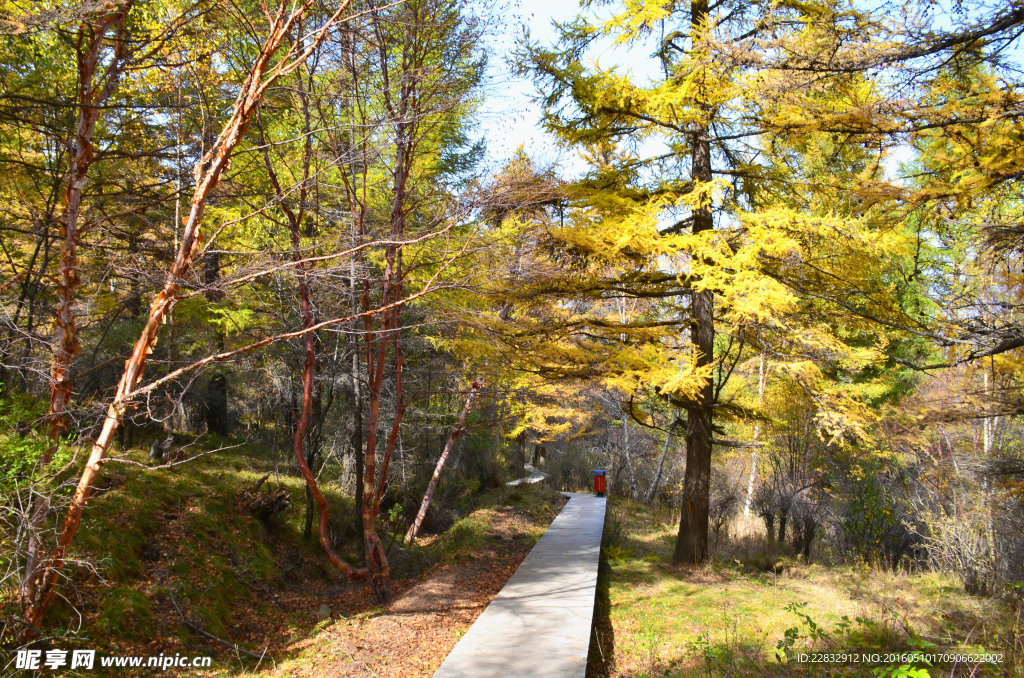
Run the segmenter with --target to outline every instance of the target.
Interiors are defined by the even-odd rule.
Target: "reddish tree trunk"
[[[315,360],[314,332],[308,332],[305,336],[305,357],[302,378],[302,405],[293,440],[293,447],[296,460],[319,511],[318,536],[321,545],[331,563],[349,577],[355,579],[364,579],[368,572],[365,568],[357,569],[353,568],[339,557],[333,549],[328,538],[329,505],[319,488],[314,476],[307,463],[304,452],[304,441],[310,417]],[[305,271],[301,270],[299,283],[302,300],[304,329],[313,326],[308,288],[305,278]],[[297,243],[297,223],[293,227],[293,243]],[[297,247],[293,247],[294,256],[299,256]]]
[[[49,445],[40,460],[40,467],[45,469],[56,454],[65,424],[65,411],[71,397],[70,365],[80,350],[74,316],[75,297],[81,283],[78,273],[77,241],[82,192],[93,157],[92,141],[101,106],[115,89],[122,67],[123,35],[125,18],[135,0],[126,0],[120,3],[107,3],[99,14],[80,24],[76,46],[79,78],[78,116],[71,159],[64,190],[64,208],[59,231],[62,246],[57,284],[58,307],[56,312],[53,342],[54,355],[51,367],[51,388],[48,428]],[[43,549],[40,533],[49,509],[49,502],[45,494],[35,494],[31,508],[28,526],[28,546],[21,592],[23,607],[27,609],[36,602],[38,587],[37,573]],[[98,79],[96,73],[103,44],[111,28],[115,29],[113,49],[108,64]]]
[[[368,572],[365,568],[355,569],[337,555],[329,541],[329,525],[330,511],[329,504],[321,491],[307,460],[304,448],[312,409],[312,397],[316,358],[315,334],[309,285],[308,264],[303,258],[301,248],[301,228],[304,217],[311,155],[311,139],[308,110],[305,104],[305,92],[300,76],[299,81],[299,93],[304,105],[306,142],[303,153],[303,177],[299,192],[298,211],[292,210],[285,201],[285,195],[269,155],[269,145],[261,133],[261,145],[268,175],[288,224],[302,311],[302,326],[304,331],[304,361],[302,375],[302,396],[301,407],[293,438],[293,452],[308,489],[309,494],[318,509],[318,539],[330,562],[347,576],[359,580],[364,579]]]
[[[382,317],[379,333],[374,332],[372,316],[366,315],[367,372],[369,412],[364,460],[363,495],[363,530],[367,561],[373,587],[379,602],[386,604],[393,599],[389,567],[383,546],[375,530],[381,499],[387,483],[387,473],[404,410],[402,387],[403,360],[400,343],[400,325],[401,305],[395,305]],[[390,235],[392,242],[397,243],[404,235],[406,224],[406,203],[408,196],[408,181],[413,159],[415,123],[409,120],[410,106],[414,95],[415,78],[404,78],[400,87],[397,107],[393,105],[388,90],[386,66],[381,70],[385,79],[384,96],[386,106],[396,122],[396,145],[390,220]],[[395,416],[386,445],[378,479],[376,448],[379,423],[381,394],[388,351],[394,341]],[[390,244],[386,247],[381,306],[388,306],[401,297],[403,285],[402,245]],[[369,310],[368,286],[364,283],[363,304],[364,312]]]

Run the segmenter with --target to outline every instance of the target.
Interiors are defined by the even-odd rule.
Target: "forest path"
[[[543,676],[553,678],[584,677],[586,669],[597,582],[598,564],[606,504],[605,498],[586,494],[565,493],[569,501],[503,588],[462,638],[435,674],[435,678],[478,678],[484,676]]]
[[[550,477],[529,464],[524,464],[524,470],[528,472],[528,476],[507,482],[506,486],[515,486],[523,484],[534,484],[542,481]],[[567,496],[571,493],[565,493]]]

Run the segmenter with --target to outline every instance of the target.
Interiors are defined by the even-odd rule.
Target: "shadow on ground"
[[[611,604],[609,590],[611,573],[606,554],[606,547],[610,544],[612,537],[608,529],[613,520],[610,512],[606,512],[601,554],[599,564],[593,624],[588,659],[587,678],[601,678],[611,675],[614,670],[615,636],[610,617]]]

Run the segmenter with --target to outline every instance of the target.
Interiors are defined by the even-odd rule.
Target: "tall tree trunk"
[[[648,504],[653,503],[655,497],[662,477],[665,459],[669,450],[673,433],[680,420],[677,413],[673,419],[667,431],[665,444],[657,466],[656,473],[649,488],[644,501]]]
[[[380,409],[384,354],[386,350],[386,338],[376,337],[377,349],[380,359],[377,367],[371,364],[368,373],[376,373],[370,377],[368,395],[369,415],[367,421],[367,432],[364,456],[364,470],[361,507],[362,524],[368,569],[371,574],[371,583],[379,602],[384,605],[393,599],[391,587],[389,567],[382,544],[376,532],[377,507],[374,503],[377,458],[376,451]],[[368,335],[367,344],[371,343]]]
[[[387,480],[387,469],[403,414],[401,384],[402,362],[399,342],[400,306],[396,306],[384,314],[379,331],[375,331],[372,315],[366,317],[365,327],[367,351],[368,405],[367,434],[365,447],[362,510],[364,541],[372,585],[379,602],[385,605],[393,599],[389,567],[383,545],[375,529],[380,503]],[[399,122],[397,136],[390,232],[393,242],[402,237],[405,229],[405,204],[411,157],[407,123]],[[379,480],[377,476],[377,439],[379,432],[381,396],[388,351],[394,341],[394,362],[396,386],[396,407],[392,430],[386,445]],[[400,245],[387,245],[385,256],[381,306],[387,306],[401,295],[403,277]],[[365,283],[362,297],[364,311],[368,311],[371,305],[368,287]],[[403,102],[407,95],[403,88]]]
[[[383,316],[379,332],[375,332],[371,317],[367,316],[366,326],[368,398],[369,411],[365,452],[365,471],[362,497],[364,540],[373,587],[379,601],[383,604],[393,600],[389,568],[382,544],[375,530],[380,504],[388,479],[388,469],[398,435],[405,408],[402,390],[403,359],[400,340],[402,306],[398,303]],[[390,236],[393,243],[397,243],[405,235],[407,204],[410,194],[409,181],[418,142],[417,127],[422,111],[417,109],[418,69],[423,68],[420,31],[422,27],[419,5],[413,5],[408,20],[408,31],[403,35],[400,56],[401,70],[393,80],[397,85],[397,97],[389,90],[392,78],[384,45],[380,45],[380,63],[384,86],[382,92],[383,104],[394,122],[395,150],[390,218]],[[380,411],[380,400],[387,354],[392,342],[395,385],[395,414],[390,434],[386,442],[379,478],[376,477],[376,450]],[[404,280],[401,244],[390,244],[385,250],[384,271],[381,287],[382,306],[387,306],[401,297]],[[368,286],[364,284],[363,293],[364,311],[369,307]],[[383,28],[378,22],[374,28],[379,31]]]
[[[313,389],[316,358],[316,333],[311,331],[304,334],[304,359],[302,377],[302,399],[293,439],[293,453],[306,482],[307,503],[306,534],[311,533],[312,505],[316,504],[319,513],[318,534],[319,542],[332,564],[351,578],[362,579],[368,572],[364,569],[357,570],[341,559],[334,551],[329,539],[329,505],[319,488],[314,473],[317,449],[307,433],[314,406]],[[304,261],[301,242],[312,154],[312,130],[306,86],[300,74],[296,73],[299,96],[304,117],[303,174],[298,193],[298,208],[293,210],[288,204],[285,192],[274,169],[269,153],[269,145],[261,132],[261,145],[267,173],[289,227],[292,256],[300,295],[303,329],[308,330],[314,326],[309,279],[309,264]],[[314,233],[310,225],[309,234]]]
[[[673,560],[677,563],[700,563],[707,559],[708,551],[709,496],[712,449],[712,424],[714,393],[713,381],[709,378],[687,405],[686,466],[680,524]],[[696,356],[696,369],[710,366],[714,359],[714,293],[710,290],[693,290],[691,297],[691,320],[690,325],[691,343]],[[712,180],[709,128],[705,120],[695,124],[691,135],[692,155],[692,177],[698,190]],[[708,0],[694,0],[691,4],[691,33],[694,53],[705,51],[697,44],[706,40],[705,34],[708,27]],[[695,236],[713,228],[713,214],[705,198],[693,211],[692,232]],[[706,83],[699,81],[697,96],[704,100]]]
[[[743,517],[745,518],[749,516],[756,475],[756,471],[758,455],[756,447],[751,453],[751,459],[746,496],[744,504]],[[758,408],[762,403],[766,383],[765,360],[765,354],[762,352],[759,363],[758,398]],[[753,435],[753,442],[757,443],[759,438],[760,430],[760,421],[756,421]]]
[[[355,40],[347,30],[342,35],[342,48],[350,78],[353,102],[350,107],[351,119],[348,151],[351,155],[347,173],[341,175],[346,180],[346,192],[353,221],[356,241],[355,245],[362,246],[365,236],[365,220],[369,165],[366,132],[362,133],[357,144],[356,133],[369,127],[362,101]],[[365,459],[363,429],[363,411],[365,406],[362,387],[361,351],[359,334],[355,330],[349,334],[352,347],[351,391],[352,395],[352,427],[350,441],[352,447],[355,467],[355,503],[353,515],[361,562],[367,562],[366,539],[363,516],[365,477]],[[367,281],[361,270],[363,259],[361,249],[352,260],[350,265],[349,286],[353,311],[359,310],[366,299]],[[341,158],[344,153],[340,143],[335,142],[335,154]],[[368,342],[365,347],[368,371],[370,346]],[[358,181],[357,164],[361,168],[362,182]],[[357,284],[357,276],[362,278]]]
[[[361,387],[361,367],[359,337],[356,332],[350,334],[352,344],[351,399],[352,427],[350,441],[353,450],[355,470],[355,509],[353,515],[359,546],[361,561],[365,562],[366,557],[365,548],[365,540],[362,517],[364,469],[363,428],[363,409],[364,405]],[[354,299],[356,286],[355,281],[355,263],[353,260],[350,287]]]
[[[321,462],[322,431],[324,415],[322,401],[322,391],[314,390],[311,414],[311,423],[307,432],[305,446],[306,462],[316,478]],[[315,507],[315,502],[311,492],[307,486],[306,492],[307,504],[303,532],[303,536],[307,539],[311,536],[313,519]]]
[[[63,214],[59,224],[61,247],[57,285],[58,308],[55,314],[50,402],[47,424],[49,443],[39,462],[41,468],[47,467],[57,452],[65,425],[65,412],[72,395],[72,383],[69,377],[71,362],[80,351],[74,315],[75,297],[81,285],[77,247],[79,237],[78,224],[81,209],[82,193],[94,155],[92,141],[101,106],[115,90],[123,65],[121,61],[126,17],[134,0],[119,2],[106,2],[97,13],[80,23],[76,48],[79,80],[78,97],[78,115],[71,157],[65,185]],[[50,506],[46,493],[35,493],[29,513],[26,563],[21,589],[22,605],[26,611],[38,603],[39,573],[43,552],[40,534]],[[111,28],[115,30],[113,48],[103,72],[97,77],[103,44]]]
[[[311,494],[319,509],[318,535],[321,546],[331,563],[349,577],[357,580],[366,577],[367,569],[354,569],[335,553],[329,539],[329,504],[323,495],[307,462],[304,447],[312,406],[312,395],[315,364],[315,345],[314,332],[309,332],[304,335],[305,356],[302,377],[302,403],[293,438],[293,451],[301,472],[306,482],[307,491]],[[304,329],[311,327],[313,323],[305,268],[301,263],[297,270],[302,306]],[[298,247],[299,233],[297,220],[291,220],[292,229],[293,257],[297,259],[301,257]]]
[[[313,0],[308,0],[290,12],[283,1],[274,15],[267,14],[270,31],[242,85],[232,113],[215,142],[196,166],[196,185],[178,251],[161,290],[152,301],[148,318],[134,346],[78,483],[55,545],[45,565],[36,569],[37,602],[30,603],[25,612],[25,620],[31,628],[38,628],[53,599],[57,581],[93,486],[133,392],[140,382],[148,357],[155,348],[160,326],[176,300],[180,282],[190,271],[202,239],[201,226],[206,203],[226,168],[234,150],[245,134],[247,128],[268,87],[281,76],[296,70],[323,41],[351,0],[343,0],[337,11],[325,22],[313,37],[312,46],[301,52],[293,46],[280,60],[272,64],[272,59],[298,21],[313,4]]]
[[[415,539],[425,517],[430,505],[444,466],[456,440],[463,434],[467,417],[471,409],[475,398],[482,386],[482,379],[478,376],[472,383],[465,405],[459,417],[451,431],[427,487],[417,515],[405,535],[404,541],[407,545]]]

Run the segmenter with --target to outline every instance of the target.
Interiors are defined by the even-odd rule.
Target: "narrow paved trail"
[[[542,676],[546,678],[581,677],[585,676],[597,581],[599,555],[606,507],[605,498],[586,494],[568,494],[569,501],[503,588],[459,642],[435,674],[435,678],[489,678],[495,676]]]

